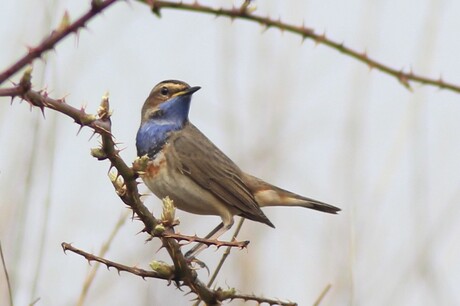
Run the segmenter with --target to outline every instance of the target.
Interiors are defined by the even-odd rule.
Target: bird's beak
[[[177,93],[173,96],[182,96],[191,95],[200,89],[202,88],[198,86],[194,86],[194,87],[189,88],[183,91]]]

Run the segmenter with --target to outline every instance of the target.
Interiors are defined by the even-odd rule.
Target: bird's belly
[[[183,174],[173,167],[168,167],[164,154],[160,153],[147,169],[146,174],[142,177],[145,184],[157,197],[161,199],[167,196],[174,201],[174,205],[180,209],[191,213],[205,215],[216,215],[221,216],[223,220],[229,220],[238,212],[232,207],[227,205],[197,184],[191,179],[187,175]]]

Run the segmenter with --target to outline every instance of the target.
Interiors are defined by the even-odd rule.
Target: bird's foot
[[[202,261],[191,255],[192,256],[187,256],[188,252],[187,253],[185,256],[185,258],[188,264],[194,269],[200,269],[205,268],[207,271],[209,276],[210,272],[210,271],[207,265]]]

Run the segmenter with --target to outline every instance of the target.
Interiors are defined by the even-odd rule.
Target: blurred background
[[[326,47],[276,29],[264,30],[258,23],[165,9],[160,20],[145,5],[134,1],[119,2],[89,23],[88,29],[64,39],[53,52],[46,53],[44,60],[34,62],[33,83],[36,89],[47,88],[51,97],[66,97],[68,103],[77,107],[84,105],[94,114],[105,91],[110,92],[113,130],[127,164],[136,158],[135,137],[140,120],[140,109],[152,86],[165,79],[179,79],[203,87],[193,98],[190,120],[246,171],[286,189],[339,206],[344,210],[336,216],[298,208],[269,208],[264,210],[277,229],[246,221],[239,239],[252,241],[247,250],[233,251],[217,280],[218,287],[235,287],[242,292],[295,301],[302,305],[312,305],[328,284],[332,286],[320,305],[460,305],[460,240],[460,136],[460,94],[415,84],[411,93],[393,78]],[[100,142],[86,127],[77,136],[78,126],[69,118],[46,109],[45,116],[23,102],[0,98],[0,238],[17,305],[27,305],[40,298],[36,305],[77,305],[90,267],[84,258],[61,249],[62,241],[97,254],[128,210],[117,196],[107,176],[109,165],[90,156],[89,151]],[[326,35],[390,66],[460,84],[459,0],[354,1],[311,0],[307,1],[256,1],[256,14],[306,26]],[[7,67],[57,27],[66,9],[73,21],[89,8],[89,1],[0,1],[0,71]],[[100,267],[84,305],[191,305],[192,297],[161,280],[143,279]],[[123,264],[145,268],[152,259],[170,261],[156,240],[145,244],[146,234],[138,234],[143,224],[128,218],[115,236],[105,257]],[[204,235],[221,219],[179,212],[180,233]],[[213,270],[223,251],[210,248],[199,256]],[[0,305],[9,304],[4,272],[0,272]],[[146,205],[159,217],[162,203],[153,196],[145,196]],[[199,1],[203,4],[227,8],[242,2],[222,1]],[[206,280],[206,271],[198,272]]]

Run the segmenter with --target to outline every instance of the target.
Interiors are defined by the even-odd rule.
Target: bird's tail
[[[245,173],[245,183],[254,195],[256,200],[261,207],[276,206],[295,206],[304,207],[332,214],[337,214],[341,209],[332,205],[321,202],[310,198],[304,197],[280,188],[272,185],[260,179]]]

